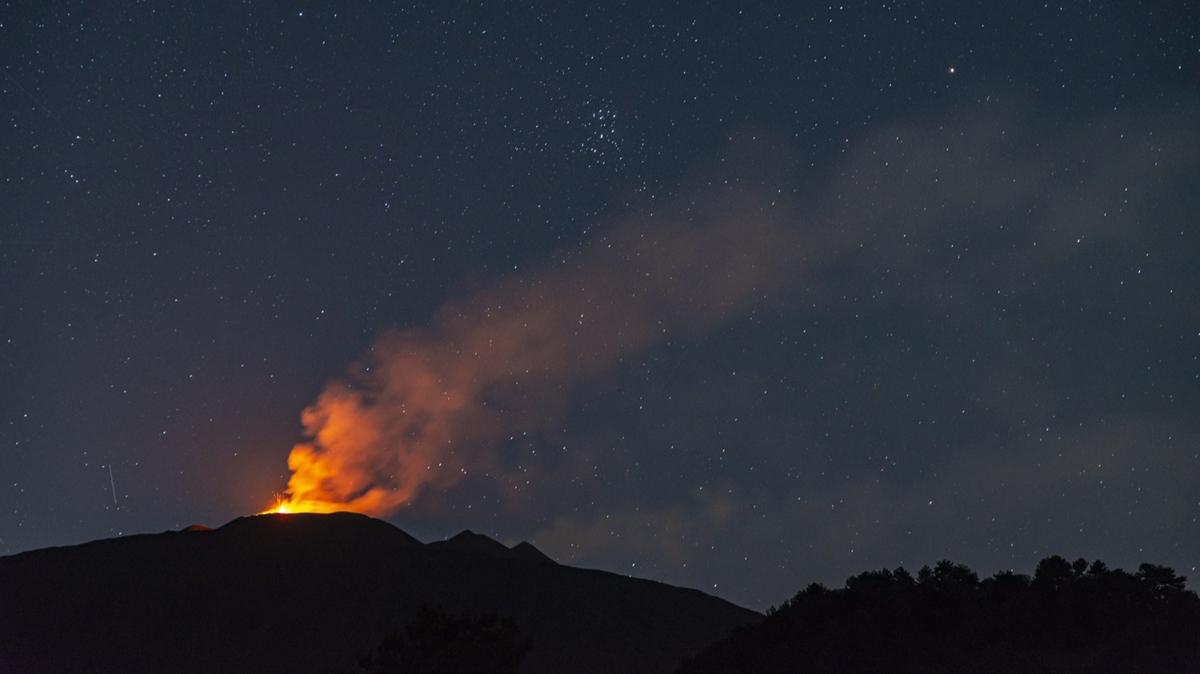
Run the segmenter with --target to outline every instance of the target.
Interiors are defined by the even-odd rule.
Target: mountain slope
[[[352,672],[357,656],[369,653],[386,633],[400,629],[424,602],[452,611],[492,612],[512,616],[535,643],[522,672],[670,672],[678,662],[739,625],[758,621],[759,615],[703,593],[638,579],[555,564],[530,545],[509,548],[476,534],[426,546],[388,523],[356,514],[241,517],[218,529],[134,536],[0,557],[0,671],[28,672],[153,671]]]

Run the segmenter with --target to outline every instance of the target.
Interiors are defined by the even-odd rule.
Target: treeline
[[[914,576],[904,569],[869,571],[848,579],[841,590],[812,584],[770,612],[762,623],[739,630],[679,667],[678,674],[833,672],[919,672],[942,671],[1003,672],[1200,672],[1200,599],[1185,587],[1185,578],[1166,567],[1143,563],[1135,574],[1081,559],[1071,562],[1056,556],[1041,560],[1032,576],[1004,571],[982,581],[969,567],[947,561],[923,568]]]

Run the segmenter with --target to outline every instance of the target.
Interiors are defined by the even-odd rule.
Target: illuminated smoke
[[[498,441],[514,424],[508,409],[516,405],[551,408],[560,405],[574,383],[611,367],[625,355],[644,349],[667,338],[699,334],[719,322],[737,316],[777,284],[797,265],[800,238],[776,194],[709,182],[694,196],[678,197],[675,208],[647,211],[627,219],[579,249],[557,255],[539,270],[502,279],[496,287],[443,307],[428,327],[387,332],[377,339],[364,360],[346,378],[330,382],[301,418],[306,440],[293,448],[287,461],[292,474],[285,494],[271,512],[351,510],[381,516],[413,500],[424,487],[448,487],[468,472],[495,468]]]
[[[1148,153],[1142,145],[1107,142],[1092,129],[1118,129],[1134,120],[1101,120],[1077,134],[1047,134],[1025,124],[1021,107],[998,105],[965,117],[922,117],[866,131],[825,174],[829,181],[809,186],[801,215],[785,200],[797,181],[763,176],[794,161],[773,138],[747,133],[732,141],[708,178],[693,180],[666,205],[642,208],[577,249],[553,256],[540,269],[500,280],[494,288],[443,307],[428,327],[385,333],[348,378],[330,383],[301,419],[308,441],[295,446],[288,460],[292,473],[283,509],[323,511],[345,509],[383,515],[415,498],[422,488],[449,486],[468,472],[497,468],[502,438],[535,410],[534,421],[546,424],[574,385],[663,340],[698,336],[722,321],[737,317],[783,286],[819,295],[843,256],[911,273],[938,236],[958,236],[1003,222],[1008,227],[1042,228],[1042,217],[1012,219],[1012,213],[1042,214],[1069,225],[1023,232],[1034,241],[1084,227],[1097,240],[1108,231],[1077,215],[1124,182],[1132,165],[1153,178],[1165,163],[1194,163],[1196,140],[1192,134]],[[1079,192],[1075,175],[1056,170],[1054,157],[1090,155],[1092,192]],[[1015,263],[1027,263],[1027,253],[1016,253]]]

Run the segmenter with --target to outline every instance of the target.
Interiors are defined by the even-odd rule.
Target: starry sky
[[[853,572],[954,558],[983,572],[1030,568],[1047,554],[1103,559],[1116,567],[1152,560],[1196,577],[1200,551],[1200,12],[1183,2],[493,3],[56,2],[6,2],[0,12],[0,553],[227,520],[260,510],[289,482],[288,451],[308,438],[330,392],[353,392],[383,426],[412,411],[424,420],[378,442],[421,445],[419,472],[377,466],[367,480],[405,496],[387,519],[426,541],[469,528],[512,542],[527,538],[559,560],[699,588],[756,609],[779,603],[812,580],[838,584]],[[418,379],[451,405],[419,409]]]

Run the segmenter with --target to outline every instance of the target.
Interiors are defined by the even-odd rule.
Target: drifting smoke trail
[[[424,487],[449,487],[467,471],[496,466],[497,441],[514,423],[506,409],[517,401],[527,408],[554,407],[571,385],[611,367],[627,354],[642,350],[671,336],[698,334],[722,321],[737,316],[786,276],[795,263],[800,240],[776,194],[722,185],[717,193],[680,201],[670,215],[651,211],[617,226],[606,235],[535,273],[506,279],[495,288],[442,308],[431,327],[385,333],[377,339],[366,359],[347,379],[331,382],[300,418],[307,441],[294,446],[287,461],[293,476],[273,512],[352,510],[381,516],[414,499]]]
[[[1090,130],[1122,127],[1104,120],[1077,134],[1045,134],[1024,124],[1020,108],[1001,106],[968,117],[928,118],[882,127],[864,137],[828,173],[830,180],[811,191],[800,214],[780,199],[784,181],[762,176],[763,169],[789,163],[769,138],[747,134],[731,143],[716,179],[694,181],[695,190],[676,197],[670,207],[650,210],[620,223],[576,253],[558,256],[538,272],[506,279],[493,289],[444,307],[429,327],[388,333],[378,338],[363,364],[344,380],[331,382],[301,417],[307,441],[293,447],[288,462],[293,474],[276,511],[354,510],[381,516],[414,499],[423,488],[449,486],[467,471],[497,467],[499,440],[521,422],[518,411],[534,409],[543,424],[574,385],[665,339],[699,334],[741,314],[780,286],[801,284],[815,293],[844,256],[910,270],[923,259],[915,254],[940,236],[976,231],[994,222],[1011,223],[1013,212],[1035,227],[1038,213],[1076,224],[1094,192],[1078,193],[1074,175],[1055,170],[1055,158],[1090,152],[1095,194],[1128,179],[1128,166],[1138,166],[1157,181],[1160,164],[1194,161],[1194,135],[1161,147],[1179,147],[1169,158],[1157,147],[1149,160],[1140,146],[1109,143]],[[1061,227],[1036,232],[1041,238],[1071,228]]]

